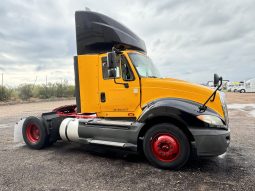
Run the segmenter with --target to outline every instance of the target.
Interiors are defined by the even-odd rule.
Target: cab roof
[[[134,50],[143,51],[141,52],[146,52],[146,47],[144,41],[141,39],[129,29],[123,25],[111,18],[105,15],[96,12],[86,11],[76,11],[75,14],[76,36],[77,46],[77,55],[98,53],[102,53],[111,51],[112,47],[119,48],[123,50],[129,49]]]

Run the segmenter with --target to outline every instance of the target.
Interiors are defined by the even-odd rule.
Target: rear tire
[[[245,89],[241,89],[240,92],[241,93],[245,93]]]
[[[145,135],[143,143],[143,147],[144,153],[149,162],[153,165],[159,168],[166,169],[180,169],[184,165],[185,165],[188,160],[190,156],[190,145],[188,139],[181,129],[174,125],[165,123],[155,125],[148,130]]]
[[[40,119],[31,116],[31,117],[26,118],[26,119],[24,122],[22,129],[23,138],[25,142],[30,148],[37,149],[41,149],[49,144],[49,137],[47,133],[46,129],[43,125]]]

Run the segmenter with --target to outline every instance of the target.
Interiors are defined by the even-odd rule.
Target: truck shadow
[[[150,165],[145,157],[142,153],[138,154],[136,153],[110,147],[91,145],[86,145],[86,146],[78,144],[72,144],[61,142],[62,143],[57,143],[50,149],[53,149],[59,153],[66,154],[68,153],[73,154],[82,154],[80,155],[86,154],[95,157],[99,157],[104,159],[102,160],[122,160],[132,164],[140,163],[144,165]],[[223,174],[232,173],[243,171],[245,174],[245,169],[242,162],[238,162],[235,158],[241,157],[236,154],[234,149],[232,149],[232,154],[225,154],[218,157],[203,158],[199,158],[193,157],[188,161],[186,165],[179,170],[185,172],[195,172],[197,171],[202,172],[221,173]]]

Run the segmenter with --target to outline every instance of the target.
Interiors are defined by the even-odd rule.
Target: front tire
[[[174,125],[165,123],[155,125],[149,129],[146,133],[144,138],[143,147],[144,153],[149,162],[153,165],[159,168],[166,169],[178,169],[185,165],[188,160],[190,156],[190,145],[188,139],[181,129]]]
[[[30,148],[37,149],[39,150],[48,145],[49,141],[49,137],[46,131],[46,129],[43,125],[40,119],[39,119],[35,117],[28,117],[24,122],[22,129],[23,138],[25,142]]]

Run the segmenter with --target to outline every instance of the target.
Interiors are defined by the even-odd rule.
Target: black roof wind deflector
[[[146,52],[146,47],[144,41],[141,39],[130,30],[126,27],[118,22],[102,14],[94,12],[88,11],[76,11],[75,14],[76,33],[77,49],[77,55],[108,52],[112,50],[113,47],[118,48],[122,50],[127,49],[131,49]]]

